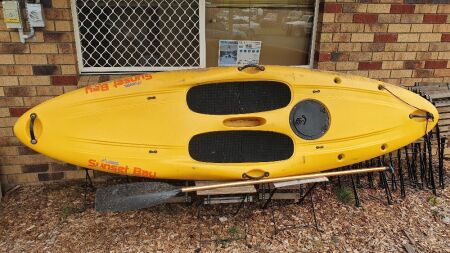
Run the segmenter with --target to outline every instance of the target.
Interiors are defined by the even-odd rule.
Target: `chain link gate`
[[[120,72],[143,71],[157,71],[205,67],[204,36],[204,0],[73,0],[72,4],[79,68],[82,73],[91,72]]]

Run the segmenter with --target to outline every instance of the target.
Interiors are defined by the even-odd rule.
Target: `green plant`
[[[239,234],[239,228],[237,227],[233,226],[229,228],[228,231],[229,236],[233,238],[237,237]]]
[[[228,245],[231,241],[229,238],[219,238],[215,240],[216,244],[218,244],[222,246],[223,247],[227,247]]]
[[[351,199],[353,198],[353,194],[350,188],[346,186],[342,186],[335,189],[335,193],[337,197],[340,202],[346,204],[350,203]]]
[[[71,215],[79,213],[81,213],[85,210],[81,208],[72,207],[70,206],[66,206],[61,209],[61,214],[60,212],[61,219],[65,219]]]
[[[436,206],[438,204],[438,200],[436,196],[431,196],[430,198],[429,196],[428,203],[432,206]]]
[[[240,231],[238,227],[234,226],[232,226],[227,230],[228,236],[228,237],[223,238],[219,238],[215,239],[216,244],[218,244],[224,247],[227,247],[229,243],[235,240],[239,240],[240,239],[239,237]]]

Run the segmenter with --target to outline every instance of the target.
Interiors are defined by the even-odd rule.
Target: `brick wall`
[[[358,3],[354,0],[341,1],[322,2],[317,43],[317,67],[321,69],[341,71],[370,77],[397,84],[412,84],[417,81],[438,82],[450,82],[450,66],[448,62],[450,58],[450,4],[434,4],[435,0],[359,0],[366,3]],[[79,178],[85,177],[83,173],[74,166],[61,163],[36,153],[20,144],[13,135],[12,127],[16,119],[27,109],[48,99],[81,86],[108,80],[120,76],[78,76],[77,72],[73,28],[69,0],[41,0],[45,9],[46,28],[37,28],[36,36],[25,44],[20,44],[17,31],[6,29],[0,9],[0,179],[3,184],[30,183]]]
[[[415,82],[450,82],[450,16],[450,1],[434,0],[379,0],[365,1],[337,0],[333,1],[327,0],[321,5],[321,10],[317,50],[318,69],[341,71],[382,80],[390,83],[397,84],[411,85]]]
[[[46,28],[37,28],[35,36],[24,44],[20,43],[17,29],[7,29],[3,19],[3,13],[0,8],[0,179],[3,184],[40,182],[68,178],[78,178],[83,177],[83,171],[79,171],[73,166],[60,163],[44,156],[40,155],[21,145],[13,135],[12,127],[18,117],[28,109],[50,98],[71,90],[75,89],[78,81],[72,19],[69,0],[40,0],[44,7]]]

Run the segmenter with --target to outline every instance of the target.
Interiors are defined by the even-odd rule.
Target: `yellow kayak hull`
[[[236,180],[245,177],[279,177],[313,173],[356,163],[391,152],[416,140],[432,129],[438,121],[438,112],[432,104],[418,95],[399,87],[366,78],[339,73],[323,72],[293,67],[267,66],[263,72],[253,67],[240,71],[233,67],[156,73],[102,83],[85,87],[49,100],[31,109],[18,119],[14,127],[14,133],[25,145],[52,158],[87,168],[113,173],[152,178],[194,180]],[[236,108],[221,108],[202,96],[203,92],[192,94],[195,88],[220,83],[226,91],[226,84],[236,84],[241,88],[247,84],[284,86],[285,103],[274,107],[261,105],[265,110],[240,113]],[[318,114],[302,115],[302,110],[306,110],[304,100],[323,107]],[[249,146],[242,148],[242,154],[234,154],[229,148],[236,144]],[[434,116],[433,120],[409,115],[423,115],[426,111]],[[221,103],[229,103],[235,98],[228,98],[229,93]],[[318,135],[311,137],[301,131],[311,131]],[[324,113],[316,123],[307,123],[314,121],[319,113]],[[214,135],[227,144],[217,144]],[[231,155],[216,154],[221,150]],[[311,124],[307,130],[301,128],[307,124]],[[264,99],[273,100],[266,93]],[[205,103],[196,105],[196,99]],[[31,114],[37,115],[32,123]],[[31,141],[33,135],[36,140],[35,145]],[[247,137],[253,140],[246,144]],[[239,104],[246,102],[237,99]],[[254,101],[260,101],[257,96]]]

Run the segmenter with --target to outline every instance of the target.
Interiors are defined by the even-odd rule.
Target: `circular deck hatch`
[[[297,135],[303,139],[308,140],[312,140],[317,139],[321,137],[326,133],[329,128],[330,122],[329,114],[327,109],[324,104],[316,100],[311,99],[307,99],[299,102],[295,105],[290,114],[290,124],[292,129]]]

